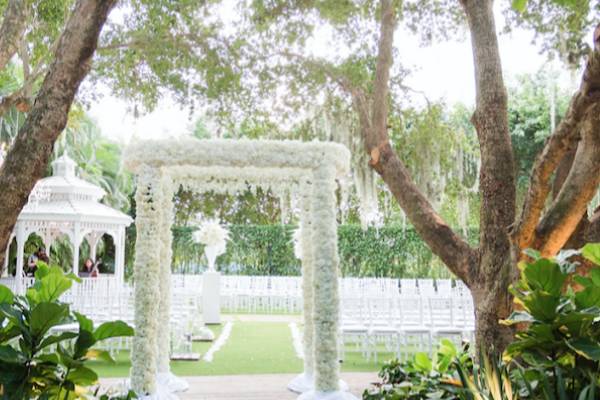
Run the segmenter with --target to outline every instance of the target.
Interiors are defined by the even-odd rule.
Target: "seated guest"
[[[26,272],[24,270],[25,275],[31,277],[35,276],[35,272],[37,271],[38,265],[38,261],[42,261],[48,264],[49,260],[46,254],[44,248],[39,247],[37,251],[30,255],[28,259]]]
[[[94,269],[94,264],[91,258],[87,258],[84,263],[83,267],[84,267],[82,272],[80,273],[80,277],[91,277],[92,272]]]

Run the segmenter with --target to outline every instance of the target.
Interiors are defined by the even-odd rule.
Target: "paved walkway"
[[[288,383],[296,375],[290,374],[266,374],[264,375],[240,375],[218,376],[204,376],[184,377],[190,383],[190,388],[187,392],[179,394],[180,400],[293,400],[299,396],[285,389]],[[377,373],[341,373],[342,377],[349,385],[352,392],[360,399],[363,391],[373,382],[377,381]],[[109,385],[123,380],[111,379],[103,379],[101,383]]]

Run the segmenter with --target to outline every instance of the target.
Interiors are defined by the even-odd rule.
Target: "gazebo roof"
[[[29,221],[86,222],[95,222],[125,225],[129,225],[132,221],[132,217],[99,202],[105,194],[104,190],[98,186],[77,177],[75,171],[76,163],[65,153],[52,163],[53,175],[39,180],[36,184],[27,204],[23,209],[17,220],[22,221]]]

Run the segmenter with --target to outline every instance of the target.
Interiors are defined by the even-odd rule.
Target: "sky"
[[[408,64],[414,70],[404,83],[413,89],[421,91],[431,100],[443,100],[450,104],[459,102],[472,105],[475,99],[474,76],[470,40],[442,42],[429,47],[420,47],[418,38],[406,32],[400,30],[396,33],[395,42],[401,60],[409,60]],[[175,137],[189,132],[192,123],[188,110],[181,107],[169,98],[162,98],[154,112],[135,118],[130,111],[127,103],[110,95],[106,95],[90,106],[90,114],[98,123],[103,134],[111,139],[127,143],[132,136],[156,139],[161,138]],[[532,33],[521,30],[516,30],[509,34],[500,34],[499,40],[505,78],[510,82],[510,78],[520,74],[537,72],[546,62],[545,56],[539,54],[539,49],[532,44]],[[315,41],[315,54],[330,51],[327,43]],[[496,13],[498,19],[497,26],[503,26],[500,13]]]

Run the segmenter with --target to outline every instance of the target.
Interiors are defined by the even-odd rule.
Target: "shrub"
[[[600,244],[588,244],[580,251],[583,257],[596,264],[585,277],[574,274],[576,265],[567,260],[578,253],[572,251],[563,253],[554,259],[541,258],[536,252],[529,252],[534,261],[520,263],[521,279],[510,288],[516,302],[522,309],[514,312],[504,323],[508,325],[526,324],[526,329],[517,333],[515,341],[509,345],[505,353],[505,360],[519,365],[523,370],[522,378],[533,396],[539,395],[550,396],[557,393],[560,398],[576,398],[582,394],[593,393],[598,384],[600,367],[600,266]],[[580,290],[575,291],[570,283],[576,283],[582,286]]]
[[[384,365],[379,374],[382,382],[364,391],[362,400],[403,400],[440,399],[448,400],[457,399],[455,392],[455,386],[460,384],[456,368],[457,361],[464,365],[470,365],[470,359],[466,351],[458,351],[455,345],[447,339],[443,339],[432,360],[426,353],[416,353],[413,359],[406,361],[391,360]]]
[[[69,289],[76,277],[72,275],[65,275],[59,267],[50,267],[40,262],[35,275],[35,285],[26,291],[25,296],[15,296],[7,287],[0,285],[0,388],[3,399],[87,399],[91,393],[88,388],[98,382],[98,376],[94,371],[86,366],[87,361],[95,359],[113,360],[108,352],[92,347],[106,339],[133,335],[133,329],[122,321],[106,322],[95,328],[93,322],[82,314],[71,311],[68,304],[61,303],[59,297]],[[77,332],[68,331],[60,333],[52,332],[52,327],[74,322],[78,324]]]

